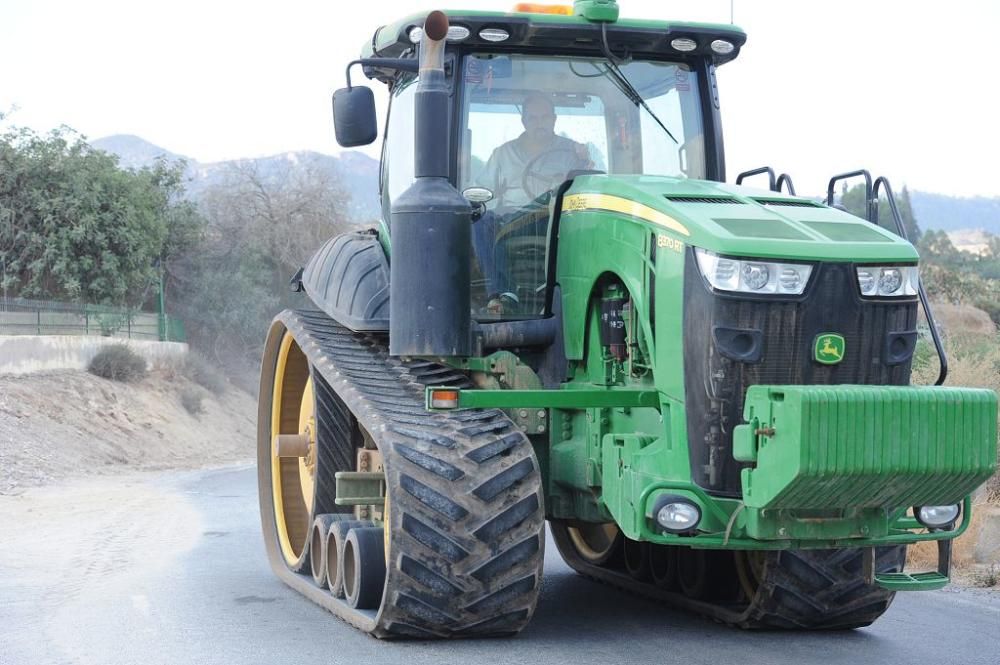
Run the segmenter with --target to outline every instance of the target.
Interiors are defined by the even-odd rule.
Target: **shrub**
[[[212,364],[202,355],[195,352],[189,352],[182,367],[182,372],[188,379],[201,386],[213,394],[218,395],[224,393],[227,387],[227,381],[218,368]]]
[[[125,344],[113,344],[104,347],[96,354],[89,364],[88,371],[93,374],[110,380],[128,382],[139,380],[145,376],[147,369],[145,360]]]
[[[195,388],[187,387],[182,390],[180,394],[180,400],[182,405],[189,414],[196,415],[202,413],[204,410],[202,402],[203,398],[201,391]]]

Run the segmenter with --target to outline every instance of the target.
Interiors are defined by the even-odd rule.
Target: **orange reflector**
[[[440,409],[451,409],[458,408],[459,394],[458,390],[448,389],[430,390],[431,397],[430,402],[431,408]]]
[[[514,12],[525,13],[552,14],[571,16],[574,14],[573,6],[567,5],[551,5],[536,3],[517,3],[514,8]]]

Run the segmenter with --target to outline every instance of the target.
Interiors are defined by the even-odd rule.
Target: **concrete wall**
[[[113,344],[125,344],[145,359],[150,366],[169,364],[182,360],[188,351],[188,345],[184,343],[134,340],[94,336],[39,336],[18,335],[14,336],[0,336],[0,374],[19,374],[68,369],[85,370],[96,353],[105,346]]]

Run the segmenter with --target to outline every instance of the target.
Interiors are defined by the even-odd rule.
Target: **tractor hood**
[[[809,199],[773,192],[709,181],[653,176],[612,176],[594,175],[578,177],[564,196],[563,212],[615,212],[644,222],[669,238],[725,255],[831,261],[886,262],[916,263],[919,256],[911,244],[892,233],[848,213]]]

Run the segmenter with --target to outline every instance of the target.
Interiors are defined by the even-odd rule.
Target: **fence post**
[[[84,310],[85,320],[85,335],[89,335],[89,311],[85,306]]]
[[[39,336],[42,334],[41,329],[41,309],[37,307],[36,311],[37,319],[37,333]]]

